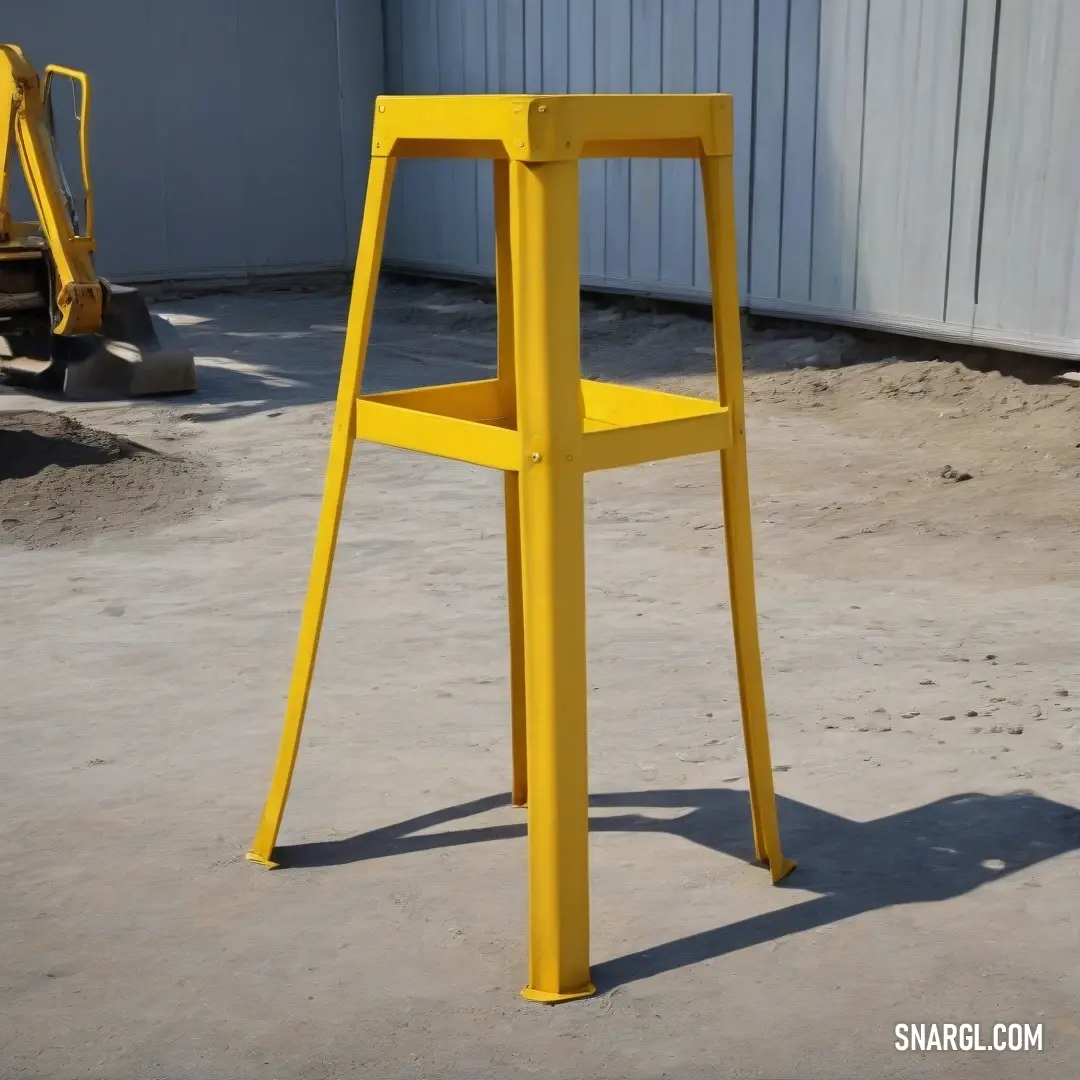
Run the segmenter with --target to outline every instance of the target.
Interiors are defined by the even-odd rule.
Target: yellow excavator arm
[[[19,47],[0,43],[0,381],[7,385],[62,393],[68,399],[184,393],[197,389],[195,359],[168,321],[151,311],[137,289],[98,278],[94,265],[94,209],[88,161],[90,86],[84,72],[54,65],[45,68],[42,79]],[[77,115],[84,207],[77,206],[64,174],[53,115],[52,90],[61,81],[82,92]],[[13,221],[11,209],[12,181],[20,164],[38,221]]]
[[[0,262],[38,256],[42,245],[48,249],[54,269],[53,294],[54,318],[52,333],[63,336],[94,333],[101,327],[104,299],[103,288],[93,267],[93,205],[88,163],[89,85],[85,73],[56,66],[46,67],[44,84],[18,47],[0,44]],[[49,89],[54,75],[66,76],[81,84],[80,140],[82,179],[87,202],[81,227],[73,210],[56,152],[49,112]],[[38,222],[14,222],[10,213],[10,192],[17,151],[38,218]]]

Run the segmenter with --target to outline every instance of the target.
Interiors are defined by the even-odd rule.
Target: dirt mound
[[[66,415],[40,411],[0,413],[0,541],[35,548],[78,542],[107,531],[133,532],[172,524],[207,506],[216,487],[210,468],[196,461],[157,452],[109,432],[87,427]]]

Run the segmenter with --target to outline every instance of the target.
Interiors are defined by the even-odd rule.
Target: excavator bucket
[[[99,332],[64,337],[34,330],[5,335],[0,319],[0,375],[10,384],[63,395],[67,398],[80,400],[193,392],[198,387],[194,357],[170,322],[151,312],[137,289],[104,282],[106,299]],[[0,294],[2,298],[4,262],[0,259]]]

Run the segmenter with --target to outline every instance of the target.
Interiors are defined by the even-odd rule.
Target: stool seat
[[[521,471],[523,444],[514,417],[500,397],[498,379],[492,379],[360,396],[356,408],[356,438],[507,471]],[[583,444],[581,468],[586,472],[727,449],[731,441],[730,410],[715,403],[679,395],[581,379]]]

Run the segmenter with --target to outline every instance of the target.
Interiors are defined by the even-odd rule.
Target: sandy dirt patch
[[[208,507],[216,489],[212,468],[189,458],[160,452],[115,433],[91,428],[61,413],[31,410],[0,413],[0,541],[33,548],[79,543],[104,532],[129,532],[165,527]]]

